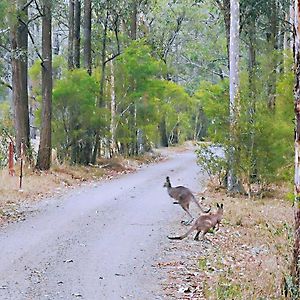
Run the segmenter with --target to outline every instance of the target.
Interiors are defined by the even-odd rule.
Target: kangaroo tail
[[[207,213],[211,210],[211,206],[207,209],[203,209],[193,194],[192,197],[193,200],[203,213]]]
[[[196,224],[194,224],[186,233],[180,236],[168,236],[169,239],[174,240],[181,240],[185,238],[190,234],[196,229]]]

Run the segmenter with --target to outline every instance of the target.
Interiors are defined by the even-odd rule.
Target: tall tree
[[[27,26],[28,18],[28,9],[27,0],[15,0],[13,4],[16,10],[16,19],[11,28],[11,38],[12,60],[12,79],[13,101],[16,138],[16,145],[17,155],[20,155],[20,146],[22,141],[24,142],[27,149],[30,147],[29,134],[30,134],[28,100],[28,30]]]
[[[91,75],[92,71],[92,67],[91,50],[91,12],[92,14],[91,7],[91,0],[85,0],[84,3],[84,52],[83,54],[84,68],[87,69],[88,74]]]
[[[228,186],[228,190],[232,192],[236,191],[237,185],[236,170],[237,160],[237,150],[235,147],[235,143],[237,124],[237,110],[239,94],[239,29],[240,31],[239,22],[239,0],[230,0],[230,49],[229,53],[230,73],[230,102],[229,106],[230,114],[229,118],[230,126],[230,136],[229,155]]]
[[[74,19],[74,63],[76,68],[80,68],[80,33],[81,13],[81,1],[79,0],[75,0]]]
[[[36,167],[41,170],[49,170],[51,163],[51,126],[52,104],[52,42],[51,38],[52,34],[52,28],[51,1],[43,0],[42,5],[43,5],[42,28],[42,56],[43,60],[42,65],[42,121],[40,135],[40,142]]]
[[[130,35],[132,40],[136,40],[137,38],[137,12],[138,14],[137,7],[138,5],[136,0],[133,0],[131,4],[132,8],[131,13],[130,32]]]
[[[294,21],[295,37],[295,51],[294,55],[295,61],[295,76],[294,99],[295,121],[295,166],[294,189],[294,206],[295,212],[294,216],[295,220],[295,226],[294,230],[295,234],[294,238],[293,257],[291,272],[293,283],[294,290],[294,294],[292,299],[299,299],[300,291],[299,285],[300,283],[300,4],[299,0],[295,0],[295,17]]]
[[[74,69],[74,44],[73,46],[74,40],[74,0],[69,0],[69,6],[68,25],[69,29],[68,36],[68,69],[70,70]]]
[[[267,37],[268,45],[270,48],[268,52],[271,53],[278,49],[278,5],[276,0],[270,2],[269,17],[269,24],[268,28]],[[275,107],[276,99],[276,89],[278,60],[277,55],[271,55],[270,64],[271,69],[269,74],[267,90],[268,98],[268,106],[270,110],[274,111]]]
[[[226,36],[226,41],[227,41],[226,45],[228,61],[228,65],[229,67],[230,45],[230,17],[231,13],[230,10],[231,4],[230,0],[216,0],[216,4],[217,4],[223,16],[224,23]]]

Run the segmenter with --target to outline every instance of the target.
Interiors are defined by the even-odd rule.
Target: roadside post
[[[24,151],[24,144],[25,143],[21,142],[20,157],[20,174],[19,187],[19,191],[22,191],[22,187],[23,173],[23,167]]]
[[[13,155],[14,155],[14,146],[12,141],[10,141],[9,144],[8,163],[9,161],[9,174],[10,176],[14,176],[15,175]]]

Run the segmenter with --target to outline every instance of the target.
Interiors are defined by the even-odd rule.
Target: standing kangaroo
[[[172,202],[175,204],[179,204],[186,212],[190,217],[191,219],[188,221],[182,221],[183,224],[188,225],[194,220],[194,219],[189,210],[189,206],[191,201],[194,201],[198,207],[199,207],[202,212],[207,213],[209,212],[211,208],[210,208],[206,210],[203,209],[198,202],[195,197],[189,189],[183,186],[179,186],[173,187],[171,185],[170,179],[167,175],[166,179],[166,183],[165,181],[164,186],[165,188],[166,186],[169,196],[178,201]],[[204,199],[204,197],[201,198]]]
[[[196,236],[195,234],[194,240],[199,240],[199,235],[202,230],[202,236],[203,240],[205,238],[205,234],[211,229],[215,228],[217,225],[217,230],[219,229],[219,225],[221,221],[223,214],[223,204],[219,205],[217,202],[217,212],[208,214],[209,215],[202,215],[197,219],[192,227],[184,234],[180,236],[176,236],[172,237],[168,236],[169,239],[177,239],[182,240],[195,230],[197,231]]]

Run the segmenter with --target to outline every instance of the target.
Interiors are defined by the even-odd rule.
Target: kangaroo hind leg
[[[190,212],[189,211],[189,205],[187,204],[183,205],[185,204],[181,205],[182,207],[185,211],[190,217],[190,220],[185,221],[181,221],[182,224],[186,225],[186,226],[191,224],[192,223],[194,219]]]
[[[199,235],[201,231],[197,231],[196,236],[195,234],[194,240],[199,241]]]

